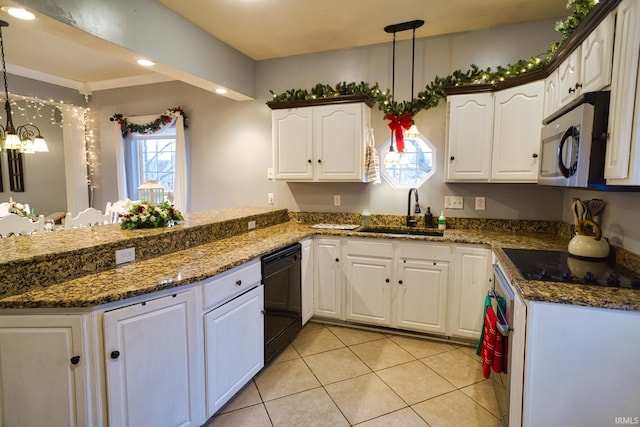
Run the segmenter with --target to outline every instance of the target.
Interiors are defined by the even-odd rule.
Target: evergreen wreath
[[[476,64],[471,64],[469,69],[465,71],[459,69],[452,72],[449,76],[441,77],[437,76],[421,91],[412,100],[399,102],[394,100],[389,90],[382,91],[377,83],[371,85],[365,82],[355,83],[340,82],[333,86],[319,83],[309,90],[301,89],[291,89],[279,94],[270,91],[273,97],[271,102],[280,102],[284,103],[342,96],[346,95],[357,96],[365,96],[376,103],[385,116],[390,115],[397,118],[404,114],[410,114],[413,118],[419,111],[435,108],[445,96],[444,91],[445,87],[487,83],[492,84],[529,72],[542,69],[549,61],[560,46],[564,43],[597,3],[596,0],[568,0],[567,9],[575,8],[574,12],[564,20],[556,23],[555,30],[562,34],[561,40],[550,45],[546,53],[520,60],[506,66],[497,66],[495,70],[490,67],[481,70]]]
[[[187,118],[181,106],[170,108],[164,113],[154,120],[148,123],[141,125],[130,123],[124,115],[119,113],[114,114],[110,119],[110,121],[115,121],[120,125],[123,138],[126,138],[131,133],[147,134],[156,132],[162,128],[165,125],[171,122],[176,112],[182,116],[184,121],[184,127],[187,128],[187,123],[186,125]]]

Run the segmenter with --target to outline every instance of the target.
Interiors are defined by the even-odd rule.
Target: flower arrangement
[[[153,228],[172,226],[181,222],[184,218],[180,211],[174,208],[170,203],[166,201],[158,205],[153,205],[147,201],[132,205],[126,213],[121,216],[121,229]]]
[[[10,201],[9,207],[8,209],[9,213],[15,214],[21,216],[31,218],[34,216],[33,213],[27,210],[25,205],[12,201]]]

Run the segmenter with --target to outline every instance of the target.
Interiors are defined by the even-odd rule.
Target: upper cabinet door
[[[543,119],[548,117],[555,112],[560,108],[559,91],[559,71],[560,70],[556,69],[545,79],[544,96]]]
[[[494,101],[495,105],[493,147],[492,182],[537,182],[539,152],[542,120],[544,81],[539,81],[496,92]]]
[[[447,98],[448,110],[448,134],[447,155],[445,161],[447,165],[447,181],[453,182],[458,181],[465,181],[488,182],[491,174],[491,155],[493,124],[493,93],[479,93],[451,96]]]
[[[609,121],[609,137],[607,141],[605,161],[605,176],[607,184],[626,185],[638,185],[639,178],[634,179],[629,172],[640,167],[630,168],[631,154],[632,142],[634,127],[638,122],[638,116],[634,116],[634,110],[636,103],[640,41],[640,6],[636,0],[623,0],[618,7],[617,11],[615,37],[615,45]],[[635,148],[636,154],[640,156],[640,149]]]
[[[315,153],[314,160],[317,171],[316,175],[318,180],[333,181],[363,181],[363,175],[365,140],[365,130],[363,126],[369,120],[363,121],[363,116],[368,109],[364,109],[364,103],[344,104],[319,106],[313,108],[314,120],[314,129]]]
[[[581,78],[579,84],[582,92],[600,91],[611,83],[613,48],[615,18],[615,14],[611,13],[589,35],[582,44],[581,51]]]
[[[273,143],[275,178],[286,180],[313,180],[313,174],[313,117],[311,108],[273,110],[272,115],[272,139]]]
[[[563,106],[575,99],[576,95],[576,91],[579,91],[580,70],[581,60],[580,62],[581,48],[579,47],[569,55],[560,65],[558,69],[559,75],[558,85],[560,105]]]

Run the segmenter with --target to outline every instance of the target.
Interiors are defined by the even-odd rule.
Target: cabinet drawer
[[[255,260],[232,269],[208,280],[204,281],[203,290],[204,295],[203,302],[203,308],[207,310],[221,304],[242,293],[259,283],[261,279],[261,272],[260,259]]]
[[[403,243],[399,245],[399,258],[404,259],[408,259],[426,260],[428,261],[433,260],[450,261],[450,247],[446,245],[425,243],[423,244],[413,244]]]
[[[393,242],[376,239],[351,239],[347,241],[344,250],[346,255],[356,255],[380,257],[391,258],[393,257]]]

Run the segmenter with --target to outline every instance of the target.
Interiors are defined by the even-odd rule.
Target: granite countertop
[[[207,243],[118,266],[56,283],[31,285],[13,294],[0,294],[0,309],[31,308],[90,308],[200,281],[216,275],[246,262],[314,235],[378,238],[484,245],[494,249],[497,259],[505,268],[509,278],[525,300],[541,301],[625,310],[640,311],[640,291],[524,280],[500,248],[507,247],[562,250],[566,249],[567,240],[557,234],[501,232],[495,231],[447,229],[442,237],[395,235],[360,232],[356,230],[324,229],[311,228],[311,224],[288,221],[228,237],[212,240]],[[201,221],[206,223],[212,216],[203,215]]]

